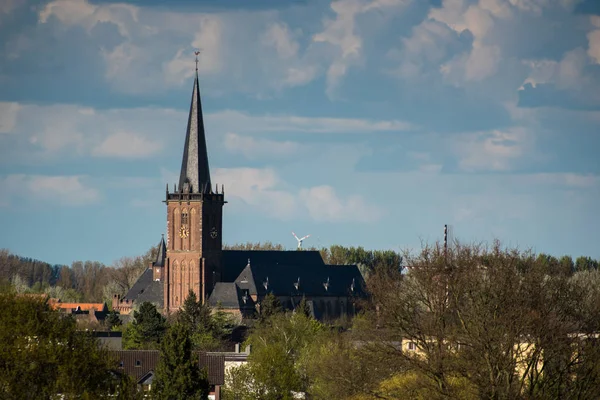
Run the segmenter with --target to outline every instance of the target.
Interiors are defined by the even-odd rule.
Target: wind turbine
[[[303,241],[309,237],[310,237],[310,234],[305,236],[301,238],[297,238],[299,237],[292,231],[293,236],[295,237],[298,242],[298,250],[301,250]]]

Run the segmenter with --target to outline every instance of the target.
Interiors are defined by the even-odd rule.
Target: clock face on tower
[[[189,230],[186,225],[182,225],[180,229],[180,230],[179,234],[181,238],[187,238],[189,235]]]
[[[218,232],[216,228],[214,227],[213,227],[210,232],[210,234],[211,238],[216,239],[218,236]]]

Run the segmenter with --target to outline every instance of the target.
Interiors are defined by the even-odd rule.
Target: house
[[[157,350],[124,350],[110,352],[118,364],[118,368],[133,379],[137,384],[139,389],[145,391],[151,391],[155,375],[155,371],[160,358],[160,352]],[[200,352],[196,353],[199,367],[206,369],[210,390],[209,395],[209,399],[214,400],[220,400],[221,396],[221,389],[225,382],[225,376],[226,366],[236,365],[240,365],[247,362],[248,353],[239,353],[239,344],[236,352]]]

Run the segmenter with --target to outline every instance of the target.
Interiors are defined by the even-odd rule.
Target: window
[[[140,360],[136,360],[135,365],[136,367],[140,367],[141,366],[141,362]]]
[[[417,350],[416,349],[416,344],[413,342],[409,342],[407,345],[408,350],[413,351]]]
[[[186,211],[181,214],[181,222],[183,225],[187,225],[188,223],[188,215],[187,211]]]

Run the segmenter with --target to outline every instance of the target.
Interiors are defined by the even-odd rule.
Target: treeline
[[[124,257],[107,266],[97,261],[74,261],[71,266],[61,265],[55,265],[15,255],[4,249],[0,250],[0,286],[6,287],[10,286],[20,293],[45,293],[54,298],[59,298],[63,301],[90,302],[110,302],[113,294],[125,294],[135,282],[140,275],[156,257],[157,248],[153,247],[144,254],[136,257]]]
[[[19,292],[45,293],[52,297],[67,301],[100,302],[105,301],[110,305],[113,294],[125,295],[140,275],[156,257],[157,247],[153,246],[145,254],[135,257],[123,257],[108,266],[96,261],[74,261],[70,266],[62,265],[54,265],[41,261],[16,255],[5,249],[0,249],[0,286],[14,286]],[[383,267],[393,270],[400,270],[403,266],[403,254],[390,250],[368,250],[361,247],[349,247],[333,245],[328,248],[318,249],[314,247],[305,249],[319,251],[325,263],[338,265],[357,264],[366,278],[377,267]],[[582,256],[573,260],[569,255],[559,258],[541,253],[537,258],[550,269],[560,270],[570,274],[580,271],[598,270],[600,261]],[[224,245],[224,250],[286,250],[282,245],[270,242],[256,243],[248,242],[231,245]]]
[[[351,329],[341,332],[312,319],[303,312],[285,313],[280,311],[260,320],[251,330],[247,342],[252,348],[248,364],[228,370],[224,399],[247,400],[293,399],[301,392],[312,399],[368,400],[393,399],[599,399],[600,394],[600,272],[597,268],[568,263],[566,258],[556,261],[546,256],[502,248],[498,243],[491,247],[458,244],[447,252],[439,244],[424,247],[420,253],[405,256],[403,271],[376,267],[367,282],[368,298],[363,302],[361,314],[354,318]]]

